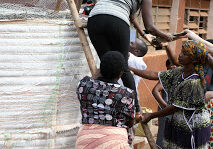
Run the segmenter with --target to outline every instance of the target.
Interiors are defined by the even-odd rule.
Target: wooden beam
[[[59,12],[60,10],[61,4],[63,0],[57,0],[57,3],[55,11]]]
[[[72,16],[72,18],[74,21],[74,23],[76,27],[80,41],[82,45],[83,50],[85,54],[87,60],[91,73],[91,74],[95,74],[95,73],[97,70],[96,64],[90,48],[89,45],[86,35],[84,31],[82,23],[79,16],[78,11],[75,4],[74,0],[67,0]]]
[[[83,0],[74,0],[76,5],[76,6],[78,13],[81,7],[81,3],[82,5]]]
[[[97,3],[98,1],[99,0],[94,0],[94,3]]]
[[[145,124],[141,122],[141,125],[144,131],[145,135],[147,139],[151,149],[158,149],[157,144],[156,146],[155,140],[154,140],[151,132],[149,128],[148,124]],[[141,116],[142,114],[142,108],[141,110]]]

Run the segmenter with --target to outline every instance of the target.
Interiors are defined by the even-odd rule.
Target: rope
[[[195,113],[195,110],[192,115],[188,121],[187,120],[184,113],[184,109],[183,111],[183,116],[186,123],[187,124],[189,129],[190,129],[191,133],[191,145],[192,149],[195,149],[195,142],[192,128],[191,127],[189,124],[189,123],[192,119]],[[193,122],[193,126],[194,128],[194,124]]]

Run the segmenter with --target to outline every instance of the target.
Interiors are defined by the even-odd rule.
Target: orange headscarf
[[[194,61],[196,61],[196,63],[194,63],[194,68],[195,72],[197,72],[201,79],[203,85],[205,85],[206,82],[205,81],[204,71],[203,66],[206,65],[208,51],[206,47],[203,43],[196,41],[187,41],[183,46],[183,48],[189,55],[192,59]]]

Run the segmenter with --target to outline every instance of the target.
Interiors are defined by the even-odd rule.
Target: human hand
[[[182,32],[186,33],[186,35],[182,37],[185,38],[183,37],[187,38],[194,39],[197,35],[192,31],[188,29],[186,29]]]
[[[152,113],[143,113],[142,116],[142,123],[148,123],[151,119]]]
[[[152,44],[152,40],[156,37],[150,34],[144,34],[143,38],[147,40],[150,44]]]
[[[174,35],[170,33],[165,34],[168,36],[164,39],[166,40],[161,42],[166,42],[164,41],[169,42],[174,41],[175,37],[176,36],[172,36]]]
[[[169,44],[166,42],[172,42],[170,41],[176,40],[175,35],[174,37],[171,33],[167,33],[166,36],[167,37],[162,38],[164,37],[157,37],[153,39],[151,44],[159,47],[166,46]]]
[[[140,122],[142,119],[142,114],[141,116],[140,112],[136,112],[135,117],[135,119],[136,123]]]

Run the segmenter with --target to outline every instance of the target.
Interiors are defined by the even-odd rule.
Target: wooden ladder
[[[69,6],[71,14],[72,14],[72,18],[76,27],[80,41],[88,63],[89,69],[90,67],[91,74],[94,74],[96,72],[97,68],[95,61],[90,48],[89,45],[82,23],[80,19],[78,11],[74,0],[66,0]],[[151,132],[147,124],[141,123],[143,129],[149,144],[151,149],[158,149],[157,144],[156,146],[155,140],[154,140]],[[60,6],[62,2],[62,0],[58,0],[57,7],[56,6],[56,11],[58,11],[60,10]],[[142,111],[141,109],[141,113],[142,115]],[[80,1],[82,0],[78,0]]]

